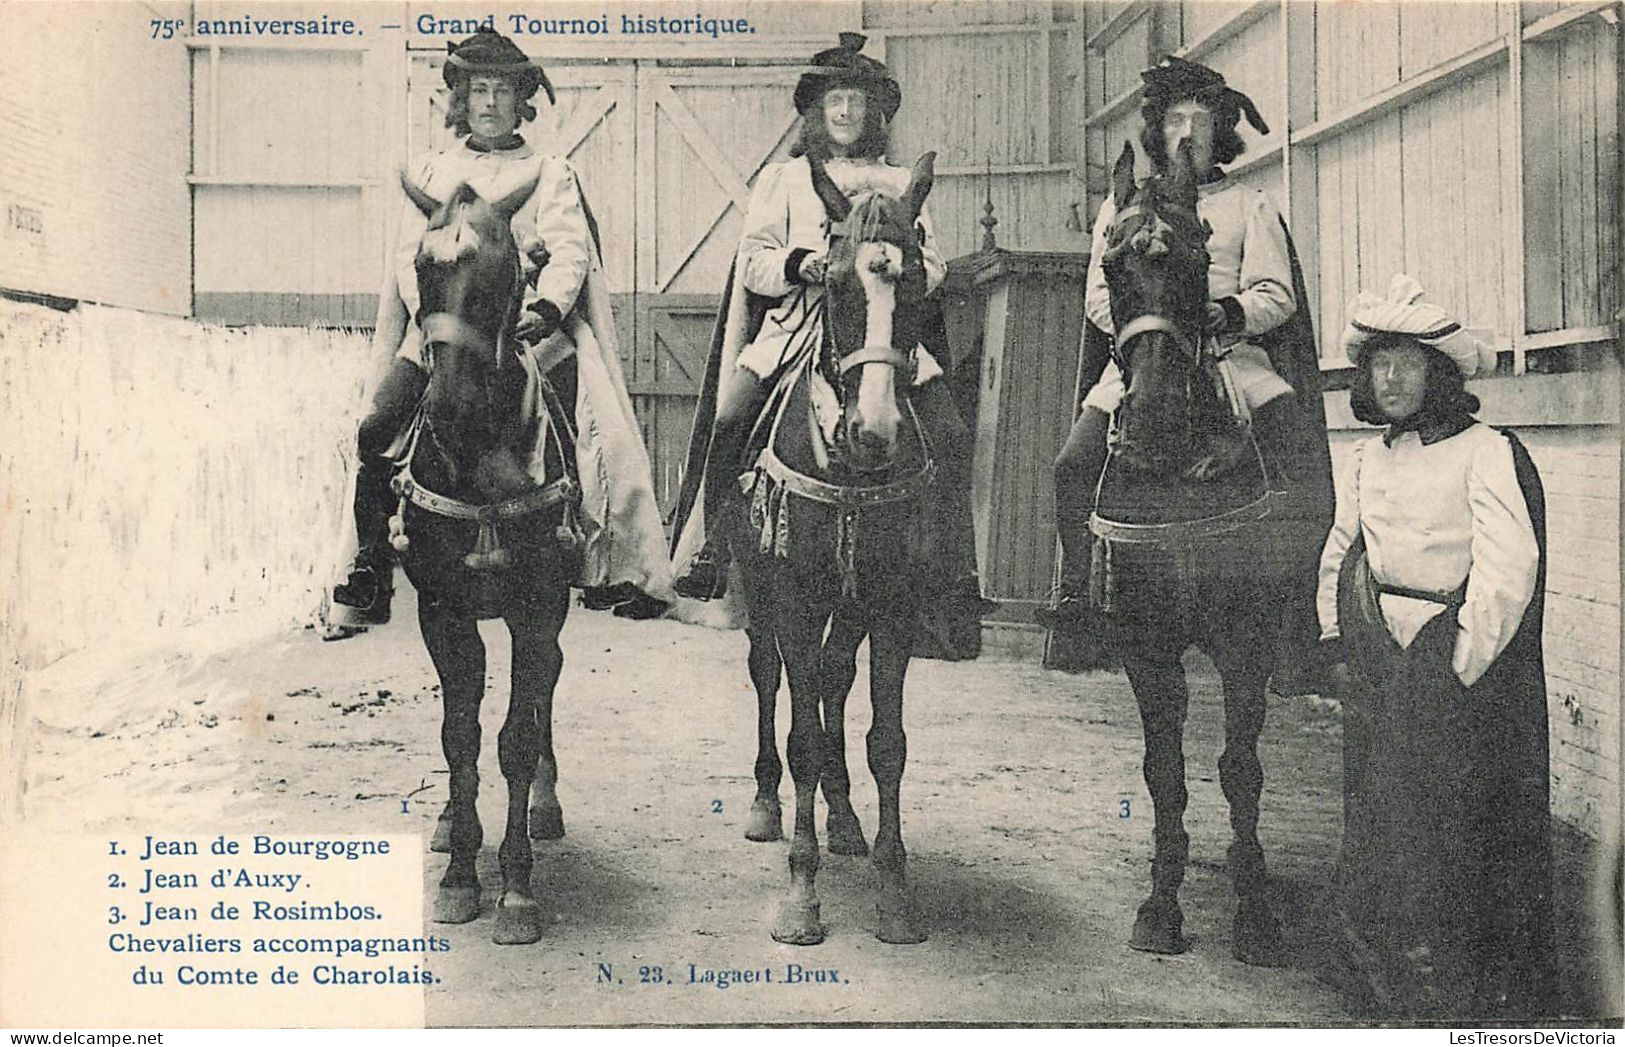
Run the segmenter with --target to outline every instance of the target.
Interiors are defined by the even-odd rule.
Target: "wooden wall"
[[[1248,150],[1231,170],[1238,180],[1265,190],[1288,218],[1304,262],[1323,363],[1334,390],[1346,384],[1346,361],[1337,347],[1349,301],[1359,290],[1382,292],[1396,271],[1416,276],[1433,299],[1485,333],[1502,352],[1498,376],[1475,383],[1486,421],[1516,427],[1545,473],[1552,506],[1547,642],[1553,749],[1554,812],[1591,833],[1620,816],[1619,480],[1620,136],[1621,7],[1616,3],[1265,3],[1111,3],[1086,7],[1085,158],[1092,217],[1123,139],[1138,134],[1138,70],[1168,52],[1209,64],[1254,98],[1273,131],[1262,137],[1242,127]],[[1339,450],[1369,432],[1353,421],[1336,391],[1327,399]]]
[[[160,8],[143,3],[29,4],[0,3],[0,37],[6,48],[0,63],[0,287],[185,316],[191,306],[190,214],[185,181],[188,141],[186,49],[179,40],[150,40],[148,21]]]

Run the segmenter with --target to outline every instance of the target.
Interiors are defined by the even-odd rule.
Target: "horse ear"
[[[1196,177],[1189,139],[1181,141],[1169,169],[1168,186],[1172,202],[1194,211],[1197,202]]]
[[[431,217],[440,209],[441,204],[414,183],[402,167],[398,173],[403,190],[409,199],[426,218]]]
[[[823,203],[828,217],[834,222],[844,221],[851,212],[852,203],[829,176],[821,160],[809,157],[813,187]]]
[[[493,203],[492,208],[505,219],[511,219],[513,215],[519,211],[531,197],[539,184],[539,173],[523,184]]]
[[[934,180],[934,164],[937,155],[933,150],[922,155],[915,163],[912,170],[910,181],[903,197],[903,201],[908,208],[911,218],[918,218],[925,200],[933,188]]]
[[[1132,143],[1125,141],[1123,150],[1115,164],[1112,177],[1113,199],[1116,210],[1121,211],[1126,207],[1133,194],[1135,186],[1134,174],[1135,158]]]

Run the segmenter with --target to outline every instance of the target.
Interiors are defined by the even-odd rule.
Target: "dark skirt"
[[[1344,706],[1345,828],[1340,874],[1340,906],[1348,958],[1383,1010],[1396,1017],[1451,1019],[1525,1019],[1547,1015],[1551,1007],[1552,894],[1547,717],[1538,628],[1526,638],[1530,620],[1480,682],[1464,688],[1451,668],[1457,630],[1456,614],[1449,608],[1426,624],[1409,647],[1401,650],[1385,628],[1363,543],[1357,541],[1342,566],[1337,597],[1346,658],[1356,682]]]

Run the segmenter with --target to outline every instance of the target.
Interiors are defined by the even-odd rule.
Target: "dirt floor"
[[[754,724],[743,637],[663,621],[636,623],[573,608],[562,641],[567,656],[554,716],[567,838],[537,845],[536,881],[548,928],[537,945],[499,948],[489,941],[504,797],[494,743],[506,702],[509,642],[499,623],[483,627],[489,650],[481,811],[488,841],[480,862],[486,912],[472,924],[437,928],[455,947],[435,964],[444,981],[428,990],[428,1023],[438,1026],[758,1022],[999,1022],[1348,1024],[1334,993],[1312,977],[1329,910],[1340,829],[1340,730],[1336,707],[1316,699],[1272,700],[1260,751],[1266,774],[1261,834],[1289,944],[1285,968],[1248,968],[1230,957],[1231,891],[1222,865],[1229,832],[1215,767],[1222,733],[1216,678],[1196,672],[1187,742],[1192,863],[1182,895],[1193,950],[1175,958],[1136,953],[1125,945],[1135,908],[1149,886],[1150,806],[1140,775],[1140,730],[1131,694],[1121,674],[1064,675],[1013,662],[913,662],[907,685],[908,768],[903,788],[903,832],[930,941],[894,947],[875,940],[872,878],[866,859],[826,855],[818,882],[829,939],[813,949],[779,945],[768,937],[774,907],[787,881],[787,843],[749,844],[741,833],[753,786]],[[46,723],[31,764],[28,816],[66,830],[165,825],[183,831],[428,832],[445,795],[438,690],[406,593],[393,625],[341,643],[324,643],[310,629],[247,645],[216,643],[208,653],[153,652],[131,664],[47,676],[34,709]],[[855,804],[872,839],[876,802],[862,747],[869,711],[860,671],[848,731]],[[688,985],[689,968],[774,969],[774,984]],[[782,985],[787,965],[839,972],[833,984]],[[425,867],[425,908],[446,858],[429,854]],[[665,981],[640,985],[639,968],[656,966]],[[789,722],[781,699],[780,739]]]

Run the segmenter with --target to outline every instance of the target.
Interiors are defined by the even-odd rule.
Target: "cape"
[[[1363,536],[1351,546],[1339,576],[1338,603],[1348,662],[1360,679],[1344,707],[1345,829],[1339,876],[1339,910],[1350,961],[1384,1006],[1397,1015],[1533,1021],[1550,1014],[1554,969],[1548,718],[1542,640],[1547,554],[1544,495],[1534,464],[1517,438],[1505,430],[1539,552],[1534,593],[1512,640],[1473,687],[1463,687],[1452,668],[1457,619],[1449,609],[1426,623],[1408,648],[1400,650],[1386,630],[1364,553]],[[1411,960],[1423,945],[1432,952],[1424,970]]]

